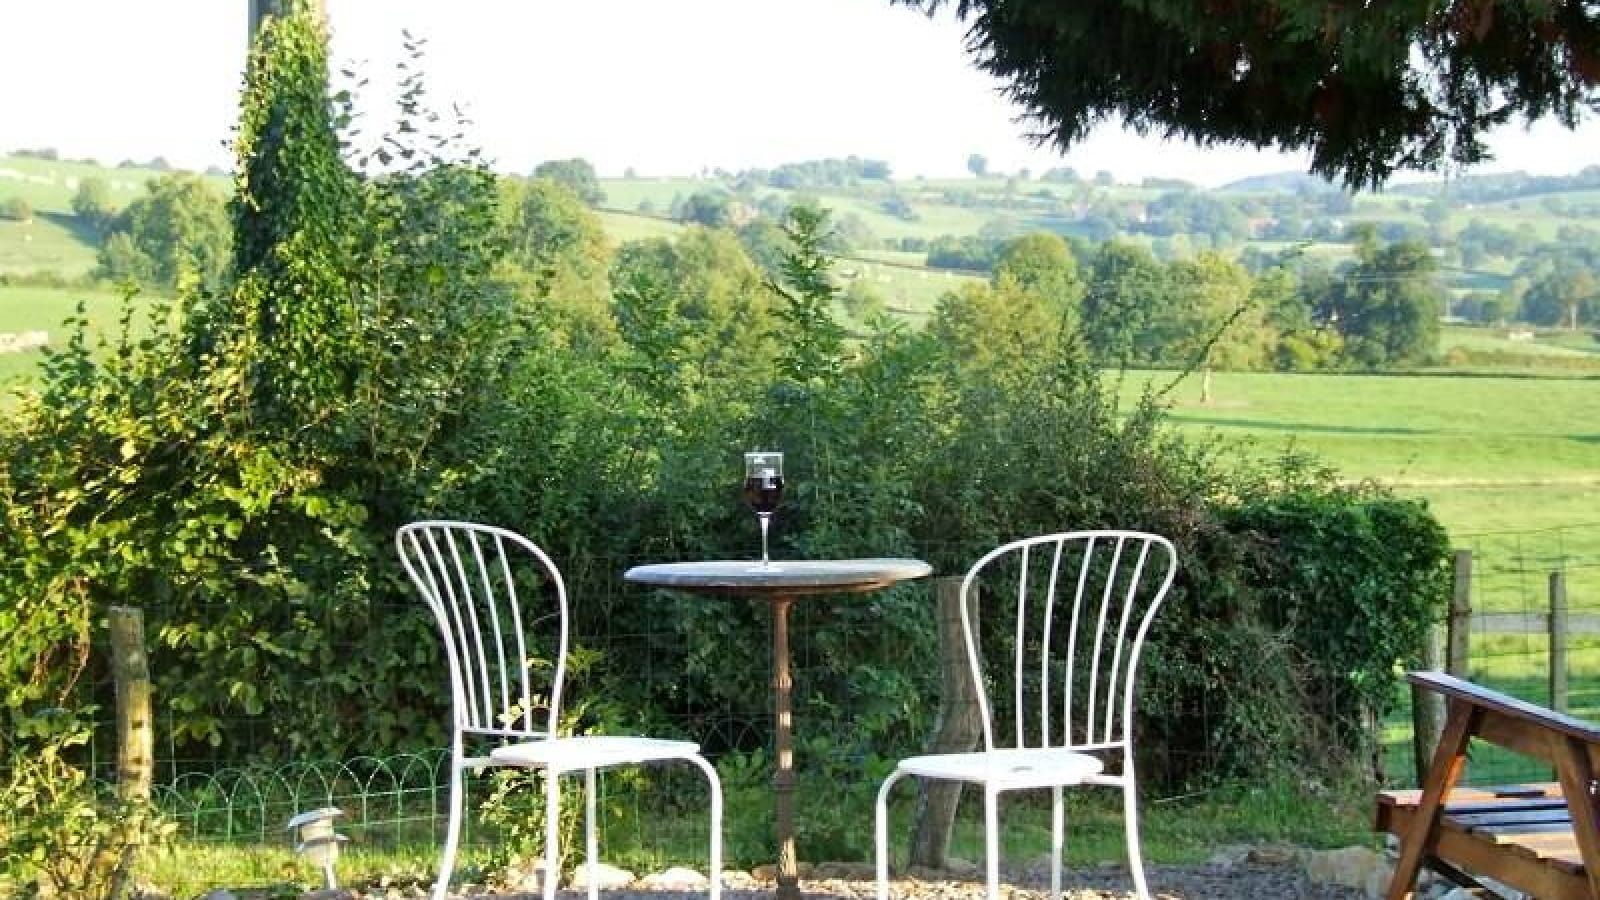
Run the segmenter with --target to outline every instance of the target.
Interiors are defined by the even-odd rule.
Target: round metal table
[[[776,769],[774,779],[776,806],[775,830],[779,846],[777,897],[781,900],[796,900],[800,897],[794,836],[793,765],[790,657],[788,634],[788,613],[795,599],[807,595],[864,593],[932,574],[931,566],[919,559],[879,559],[773,561],[769,569],[751,561],[707,561],[635,566],[623,575],[630,582],[695,593],[768,599],[773,615],[772,659],[776,725],[775,734]]]

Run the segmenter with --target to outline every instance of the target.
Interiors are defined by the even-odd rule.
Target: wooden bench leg
[[[1590,755],[1590,745],[1570,737],[1552,733],[1549,737],[1550,757],[1553,762],[1567,802],[1574,836],[1585,864],[1585,872],[1592,897],[1600,897],[1600,865],[1592,865],[1589,861],[1600,860],[1600,815],[1597,811],[1595,799],[1595,777]]]
[[[1482,714],[1476,707],[1461,700],[1451,699],[1446,724],[1429,767],[1427,781],[1410,827],[1401,840],[1400,856],[1386,896],[1388,900],[1407,900],[1411,898],[1422,863],[1432,845],[1443,804],[1443,798],[1457,781],[1466,762],[1467,750]]]

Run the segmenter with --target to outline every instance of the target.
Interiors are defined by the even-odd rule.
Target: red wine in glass
[[[745,453],[745,478],[743,490],[743,499],[759,517],[762,541],[762,569],[771,568],[768,552],[768,533],[771,516],[779,504],[783,491],[783,456],[782,452],[765,451]]]
[[[779,506],[783,491],[784,483],[781,475],[765,474],[746,478],[743,490],[743,501],[757,514],[771,514]]]

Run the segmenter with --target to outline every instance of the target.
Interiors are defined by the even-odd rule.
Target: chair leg
[[[1150,896],[1146,881],[1139,834],[1136,780],[1134,776],[1131,760],[1126,760],[1124,770],[1124,817],[1128,862],[1138,900],[1149,900]]]
[[[1061,873],[1064,850],[1064,826],[1063,789],[1059,784],[1052,788],[1052,841],[1051,864],[1051,895],[1054,900],[1061,900]]]
[[[904,775],[896,770],[888,776],[880,787],[875,804],[875,851],[876,873],[876,900],[888,900],[889,867],[888,862],[887,800],[891,787]]]
[[[700,768],[707,778],[710,795],[710,853],[708,871],[709,900],[720,900],[722,875],[722,826],[723,800],[720,781],[715,769],[702,756],[689,756],[689,761]]]
[[[544,769],[546,789],[546,804],[545,865],[543,876],[543,900],[555,900],[556,890],[560,875],[557,850],[558,838],[559,800],[558,773],[553,767]]]
[[[984,791],[986,873],[986,888],[988,900],[999,900],[999,839],[998,816],[998,791],[991,785],[985,784]]]
[[[585,817],[585,835],[588,881],[588,900],[598,900],[598,844],[596,830],[596,773],[594,769],[585,769],[585,790],[586,794]]]
[[[451,762],[451,779],[449,799],[449,814],[446,836],[437,878],[432,894],[432,900],[444,900],[447,894],[449,882],[452,875],[460,837],[464,805],[464,784],[463,771],[458,753],[453,755]]]

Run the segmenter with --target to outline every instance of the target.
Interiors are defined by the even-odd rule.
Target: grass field
[[[76,315],[77,302],[84,301],[91,339],[100,335],[114,336],[124,307],[122,294],[109,290],[0,286],[0,332],[44,330],[49,333],[51,346],[63,346],[70,332],[61,323]],[[28,352],[0,354],[0,388],[33,375],[37,370],[41,355],[37,350]],[[9,402],[0,396],[0,410]],[[134,322],[136,328],[143,324],[137,315]]]
[[[0,221],[0,274],[30,274],[38,272],[53,272],[71,279],[88,272],[96,265],[96,251],[74,227],[75,217],[49,212],[37,211],[29,222]]]
[[[1461,326],[1446,326],[1441,330],[1440,353],[1447,353],[1455,347],[1477,351],[1493,351],[1541,356],[1590,358],[1600,361],[1600,341],[1589,336],[1587,332],[1546,331],[1538,332],[1533,340],[1508,340],[1507,329]]]
[[[1350,477],[1371,478],[1425,488],[1600,482],[1600,381],[1583,378],[1546,378],[1219,373],[1214,376],[1211,403],[1199,403],[1197,377],[1176,385],[1167,396],[1172,419],[1190,431],[1211,433],[1265,455],[1278,454],[1291,445],[1325,458]],[[1136,393],[1146,382],[1165,387],[1172,375],[1130,376],[1123,390]]]

